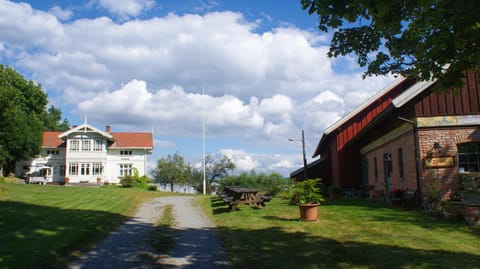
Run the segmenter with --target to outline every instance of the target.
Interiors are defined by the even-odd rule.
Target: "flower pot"
[[[320,204],[316,203],[318,204],[299,204],[300,216],[300,220],[305,221],[314,221],[318,220],[318,207]]]
[[[69,179],[67,176],[64,180],[64,184],[68,184],[70,180]]]

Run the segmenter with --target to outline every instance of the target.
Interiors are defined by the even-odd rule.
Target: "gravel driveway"
[[[214,225],[203,213],[201,209],[192,204],[194,197],[190,196],[172,196],[157,198],[141,206],[135,216],[113,233],[104,241],[80,259],[68,267],[72,269],[83,268],[230,268],[226,254],[218,239]],[[174,228],[180,231],[179,235],[175,238],[175,246],[166,257],[158,255],[148,242],[149,237],[154,229],[156,221],[162,214],[163,207],[172,204],[176,224]]]

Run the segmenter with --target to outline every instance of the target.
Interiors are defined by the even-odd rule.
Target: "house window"
[[[378,172],[377,159],[375,156],[373,160],[374,162],[374,173],[375,179],[377,182],[378,178]]]
[[[81,163],[80,166],[80,174],[83,175],[90,175],[90,163]]]
[[[82,151],[90,151],[91,149],[91,140],[82,140]]]
[[[79,151],[80,147],[79,149],[79,140],[75,139],[72,139],[69,141],[70,145],[70,151]]]
[[[47,150],[47,155],[59,155],[59,151],[57,150]]]
[[[93,175],[102,175],[103,169],[102,163],[94,163],[92,164],[93,168]]]
[[[459,165],[460,172],[480,172],[480,142],[469,142],[467,143],[458,144],[457,146]]]
[[[130,150],[122,150],[124,151],[120,151],[120,155],[132,155],[132,151]]]
[[[94,146],[93,150],[96,151],[102,151],[102,141],[97,139],[95,139],[94,142]]]
[[[66,166],[64,165],[60,165],[59,174],[61,176],[65,176]]]
[[[69,163],[69,175],[73,175],[74,176],[78,175],[79,169],[79,164],[74,162],[75,163]]]
[[[120,176],[131,176],[133,175],[132,170],[132,164],[120,164]]]
[[[398,157],[399,173],[400,177],[403,178],[404,176],[404,167],[403,156],[403,152],[402,148],[398,148]]]

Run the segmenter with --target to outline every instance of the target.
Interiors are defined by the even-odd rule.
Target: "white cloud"
[[[49,11],[50,13],[54,15],[60,20],[65,21],[70,19],[73,15],[73,11],[67,9],[63,9],[59,6],[53,6]]]
[[[283,169],[283,168],[287,169],[291,169],[295,167],[295,166],[291,161],[287,160],[281,160],[277,162],[268,166],[269,169],[272,170]]]
[[[315,147],[324,129],[340,118],[388,83],[391,78],[375,77],[362,80],[360,70],[354,68],[348,58],[342,62],[327,58],[328,45],[327,36],[317,32],[310,32],[288,25],[257,33],[257,21],[247,21],[242,14],[228,11],[181,15],[172,14],[148,19],[128,20],[154,7],[155,2],[143,0],[110,1],[92,0],[94,5],[101,6],[125,20],[120,23],[107,17],[72,19],[70,11],[55,7],[48,12],[33,9],[29,4],[0,1],[0,59],[8,59],[14,68],[23,70],[35,81],[41,84],[55,104],[61,104],[62,111],[71,111],[82,116],[88,114],[89,119],[137,129],[140,124],[148,131],[154,125],[156,134],[194,136],[201,134],[202,111],[205,111],[208,137],[237,137],[248,138],[252,144],[285,148],[286,137],[298,137],[300,129],[305,129],[308,146]],[[266,168],[296,163],[296,159],[255,155],[244,155],[242,167]],[[333,69],[343,65],[345,73]],[[214,1],[204,2],[210,7],[215,5]],[[204,84],[205,95],[199,94]],[[169,146],[160,141],[159,146]]]
[[[244,171],[250,171],[255,169],[259,165],[258,161],[254,160],[253,157],[248,154],[244,151],[242,150],[224,149],[219,151],[221,154],[230,158],[235,165],[237,170]]]
[[[120,17],[120,18],[125,19],[131,16],[137,16],[144,11],[152,8],[155,4],[155,0],[120,0],[122,1],[114,0],[98,0],[98,4],[102,7],[108,10],[110,13]]]
[[[240,129],[247,130],[261,130],[269,116],[265,117],[256,109],[255,102],[246,104],[236,97],[226,95],[218,97],[185,92],[181,87],[175,86],[170,89],[162,89],[155,91],[148,90],[146,81],[132,80],[115,91],[109,92],[105,91],[98,94],[89,100],[85,100],[78,105],[81,114],[89,114],[91,119],[115,123],[147,126],[153,124],[160,127],[155,132],[173,134],[197,133],[204,114],[206,127],[210,133],[229,135],[230,134],[242,135],[236,132]],[[243,135],[251,134],[246,131]]]

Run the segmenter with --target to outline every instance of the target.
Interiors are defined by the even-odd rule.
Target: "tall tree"
[[[27,81],[17,72],[13,69],[0,64],[0,165],[8,164],[8,172],[13,172],[15,161],[29,159],[39,153],[42,140],[42,134],[44,130],[64,130],[68,129],[69,125],[67,120],[61,121],[61,111],[55,107],[51,106],[49,110],[45,109],[48,103],[47,95],[41,88],[41,86],[36,84],[32,81]]]
[[[169,185],[172,192],[175,184],[184,184],[188,175],[189,175],[190,169],[189,165],[185,162],[184,157],[179,153],[177,152],[173,155],[168,155],[166,158],[162,157],[157,163],[157,167],[153,170],[152,174],[154,178],[157,182],[163,183]]]
[[[462,86],[462,78],[465,70],[476,70],[480,61],[480,52],[477,47],[480,42],[480,6],[477,0],[425,0],[421,1],[403,0],[375,1],[365,0],[301,0],[302,8],[310,14],[316,14],[319,18],[318,26],[321,31],[328,32],[331,28],[335,31],[332,38],[328,57],[334,57],[355,54],[359,65],[368,67],[364,76],[393,73],[420,80],[438,79],[438,85],[445,89]]]
[[[62,122],[62,114],[61,110],[57,108],[52,105],[44,114],[44,120],[45,130],[56,131],[65,131],[71,128],[68,120],[64,118]]]
[[[226,177],[235,169],[235,164],[233,163],[231,159],[226,156],[224,156],[220,159],[216,159],[210,154],[208,154],[205,159],[206,169],[206,177],[210,184]]]

